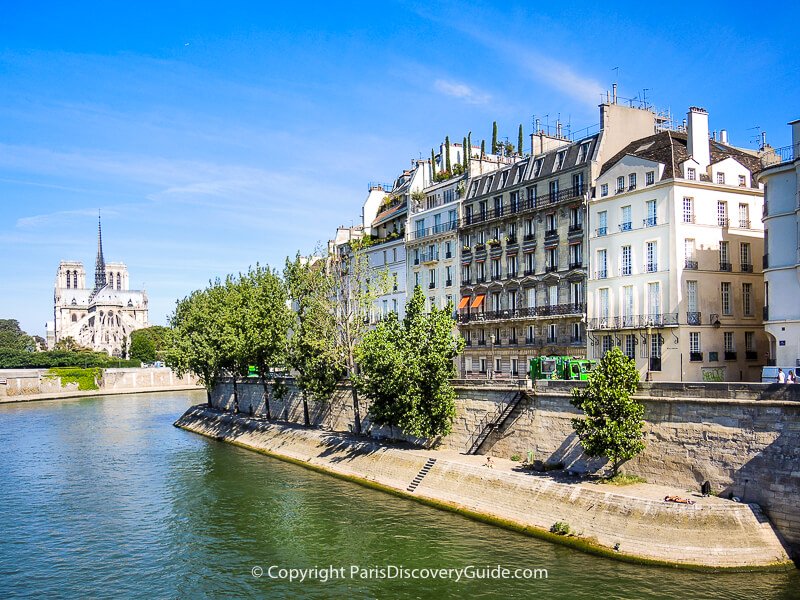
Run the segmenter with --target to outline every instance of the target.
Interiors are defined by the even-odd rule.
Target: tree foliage
[[[624,355],[618,347],[614,347],[603,357],[598,366],[589,374],[586,388],[573,388],[571,403],[583,411],[584,417],[572,418],[572,424],[586,454],[593,457],[606,457],[611,461],[614,476],[622,463],[634,457],[644,449],[643,430],[644,405],[630,397],[639,383],[639,374],[634,361]]]
[[[400,323],[393,314],[365,336],[357,351],[360,373],[355,381],[360,391],[371,400],[370,413],[375,422],[399,427],[404,433],[420,437],[431,437],[450,433],[455,415],[455,391],[449,383],[456,373],[454,359],[463,350],[464,340],[454,333],[455,322],[452,318],[452,305],[442,309],[432,307],[429,313],[425,313],[425,299],[421,289],[418,285],[407,305],[405,319]]]
[[[518,146],[517,151],[520,156],[523,156],[524,144],[523,132],[523,128],[522,124],[519,125],[518,134]]]
[[[13,319],[0,319],[0,350],[4,350],[24,352],[35,352],[36,346],[34,339],[21,329],[17,320]]]
[[[332,292],[332,282],[323,256],[302,257],[298,252],[294,260],[287,259],[284,271],[284,277],[293,306],[293,318],[288,344],[288,363],[296,373],[296,382],[303,395],[304,421],[306,426],[310,425],[308,406],[308,398],[320,402],[327,402],[332,396],[338,382],[344,378],[345,372],[337,358],[337,350],[334,344],[335,321],[329,302]]]
[[[491,148],[492,154],[496,154],[499,152],[498,137],[498,133],[497,122],[493,120],[492,139],[492,144]]]
[[[450,145],[449,136],[446,136],[445,141],[445,170],[451,173],[452,169],[450,151]]]
[[[161,326],[153,326],[136,330],[131,333],[130,342],[129,355],[131,359],[139,360],[146,363],[151,363],[155,361],[163,361],[169,341],[169,337],[170,333],[169,328]]]

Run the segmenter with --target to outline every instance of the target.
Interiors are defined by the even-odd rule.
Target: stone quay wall
[[[709,481],[714,493],[760,505],[793,549],[800,550],[800,385],[707,383],[703,384],[656,383],[641,384],[636,396],[645,404],[645,452],[623,466],[625,472],[643,477],[650,483],[678,486],[697,492],[703,481]],[[503,425],[491,433],[478,452],[506,458],[516,455],[562,466],[579,474],[596,472],[604,467],[606,461],[585,456],[570,421],[580,413],[570,404],[571,388],[580,384],[565,382],[503,384],[469,381],[456,381],[457,411],[452,434],[440,440],[410,440],[397,431],[370,423],[367,400],[359,402],[363,430],[374,437],[400,439],[465,452],[487,418],[520,391],[525,395]],[[334,431],[352,431],[353,413],[351,389],[342,386],[328,403],[308,402],[311,425]],[[287,395],[281,400],[271,398],[270,406],[273,419],[303,424],[302,395],[289,379]],[[256,379],[238,383],[240,413],[264,415],[263,388]],[[211,395],[213,407],[233,411],[233,387],[231,379],[220,381]]]
[[[97,393],[118,393],[167,389],[188,389],[198,386],[197,379],[191,375],[178,376],[169,368],[108,368],[103,370],[99,380]],[[79,392],[77,383],[64,383],[58,376],[48,376],[48,369],[1,369],[0,374],[0,398],[7,401],[33,399],[40,396],[57,397],[61,394],[71,394]]]

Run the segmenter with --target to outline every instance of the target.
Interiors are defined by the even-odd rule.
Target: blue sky
[[[215,3],[195,2],[6,2],[0,15],[0,279],[3,283],[0,318],[17,318],[29,333],[43,334],[45,321],[52,318],[52,287],[59,259],[78,259],[93,273],[97,210],[102,210],[106,259],[127,262],[133,287],[146,287],[151,301],[151,323],[163,325],[176,300],[214,278],[258,262],[282,267],[285,255],[310,250],[340,225],[358,221],[368,181],[390,181],[415,158],[425,155],[447,135],[458,141],[471,130],[473,141],[490,138],[492,120],[498,121],[500,135],[515,140],[519,122],[530,132],[532,115],[570,121],[574,130],[597,123],[600,94],[616,79],[625,98],[646,92],[648,100],[680,117],[691,104],[709,109],[711,129],[728,128],[731,143],[751,148],[759,126],[774,147],[790,143],[788,121],[800,117],[800,43],[794,29],[800,10],[791,4],[769,4],[770,15],[755,15],[751,3],[696,4],[694,20],[688,7],[650,3],[446,3]]]

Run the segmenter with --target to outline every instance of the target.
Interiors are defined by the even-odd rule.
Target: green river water
[[[171,424],[189,405],[204,401],[204,393],[178,392],[107,397],[0,406],[0,598],[231,598],[235,597],[306,598],[795,598],[800,597],[800,573],[703,573],[632,565],[590,555],[494,527],[327,476],[174,428]],[[497,565],[509,569],[545,569],[548,577],[522,579],[474,578],[435,578],[429,569],[467,569],[467,573],[497,575]],[[280,570],[331,566],[304,581],[289,581]]]

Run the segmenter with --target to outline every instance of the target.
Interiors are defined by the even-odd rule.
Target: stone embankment
[[[102,370],[102,376],[97,382],[98,390],[78,390],[78,383],[67,383],[57,376],[49,376],[46,369],[30,369],[0,370],[0,403],[32,401],[80,397],[148,392],[191,390],[200,389],[197,379],[190,375],[179,377],[169,368],[110,368]]]
[[[516,463],[498,458],[491,469],[484,466],[485,457],[461,455],[451,450],[431,450],[367,441],[328,431],[281,424],[198,406],[190,409],[175,423],[178,427],[427,503],[501,525],[599,553],[638,561],[702,568],[751,568],[786,567],[791,564],[783,543],[757,505],[742,504],[714,497],[698,498],[693,506],[664,502],[666,494],[687,495],[684,489],[639,484],[631,489],[586,483],[571,477],[554,478],[521,470]],[[567,523],[574,535],[566,537],[549,534],[550,527],[558,521]]]

